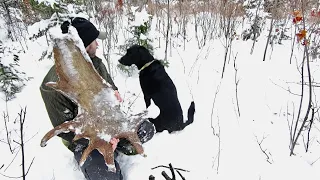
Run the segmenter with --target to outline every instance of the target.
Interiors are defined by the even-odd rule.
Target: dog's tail
[[[185,127],[191,124],[192,122],[193,124],[194,118],[195,109],[195,105],[194,101],[192,101],[189,107],[188,112],[188,120],[184,123],[184,127]]]

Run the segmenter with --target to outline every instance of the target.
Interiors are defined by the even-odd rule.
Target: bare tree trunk
[[[187,18],[186,15],[184,15],[183,20],[183,37],[184,49],[185,51],[186,43],[186,37],[187,39],[186,34]]]
[[[290,156],[294,154],[294,152],[293,152],[298,140],[299,136],[300,136],[302,131],[305,126],[306,122],[308,121],[308,117],[311,109],[312,109],[312,80],[311,76],[310,63],[308,47],[306,44],[304,47],[304,53],[305,57],[302,58],[306,59],[306,61],[308,77],[308,86],[309,90],[308,95],[308,101],[307,110],[302,123],[298,132],[296,136],[296,133],[299,120],[299,115],[301,111],[302,103],[302,99],[304,98],[303,93],[304,95],[303,89],[304,91],[304,78],[303,74],[304,68],[304,61],[303,59],[302,72],[302,76],[301,80],[302,80],[301,84],[302,88],[302,93],[301,97],[300,106],[297,119],[296,121],[295,128],[293,135],[294,136],[290,138],[292,139],[290,149]],[[304,17],[303,17],[303,25],[303,29],[306,29]],[[304,16],[304,8],[302,4],[302,12],[303,16]],[[305,40],[306,42],[306,37],[302,40]]]
[[[309,113],[312,107],[312,87],[311,82],[312,84],[311,76],[309,60],[309,58],[307,50],[308,49],[306,45],[305,47],[305,51],[307,58],[306,56],[307,62],[308,77],[309,85],[309,91],[308,96],[309,94],[308,100],[308,104],[306,113],[302,123],[298,132],[296,136],[296,133],[299,120],[299,115],[296,121],[295,129],[293,135],[292,140],[293,140],[291,145],[290,152],[290,156],[294,154],[293,152],[296,145],[299,137],[308,119]],[[301,110],[301,106],[303,97],[303,90],[302,92],[300,106],[299,113]],[[304,89],[303,86],[304,86],[303,75],[302,73],[302,90]],[[302,68],[304,67],[303,65]]]
[[[19,144],[21,148],[22,162],[22,174],[23,180],[27,179],[26,178],[25,163],[25,159],[24,142],[24,133],[23,135],[24,130],[24,126],[26,111],[26,107],[23,111],[21,108],[21,112],[19,114],[20,118],[19,116],[20,132],[20,142]]]
[[[8,23],[8,30],[7,28],[8,33],[12,40],[12,41],[16,41],[17,39],[15,30],[12,28],[13,22],[9,8],[7,4],[6,5],[6,1],[4,1],[1,3],[6,13],[7,18],[8,20],[7,25]]]
[[[170,23],[170,0],[167,0],[167,25],[166,36],[166,40],[165,55],[165,59],[163,60],[167,61],[167,56],[168,56],[167,54],[169,41],[169,37]]]
[[[295,29],[293,37],[291,49],[290,60],[289,61],[291,65],[292,62],[293,53],[295,45],[296,36],[295,36],[297,28],[295,26]]]
[[[256,32],[257,30],[258,12],[260,6],[262,2],[262,0],[260,0],[256,10],[256,11],[253,27],[253,34],[254,36],[253,43],[250,54],[252,54],[255,46],[256,38],[257,38],[256,36],[257,32]]]
[[[195,23],[194,21],[195,35],[197,41],[198,47],[200,49],[201,49],[200,46],[200,44],[198,34],[198,26],[197,15],[195,11],[194,14],[194,19]]]
[[[221,78],[223,78],[226,64],[228,57],[229,49],[231,45],[233,40],[232,41],[232,37],[231,33],[233,28],[234,28],[234,24],[233,23],[235,22],[231,22],[231,17],[229,17],[223,20],[224,22],[222,23],[227,23],[226,27],[225,24],[223,27],[224,31],[225,43],[225,47],[224,62],[222,72]]]
[[[307,136],[306,148],[306,152],[308,152],[310,143],[310,133],[314,120],[314,116],[315,112],[314,108],[310,109],[312,110],[311,116],[312,116],[310,120],[310,123]]]
[[[265,59],[268,47],[270,41],[271,35],[273,29],[273,25],[274,19],[272,18],[271,20],[269,32],[266,44],[263,57],[263,61],[265,61]]]

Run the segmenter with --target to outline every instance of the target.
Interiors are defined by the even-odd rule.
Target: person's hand
[[[121,102],[124,100],[122,99],[119,92],[117,91],[119,90],[115,90],[115,95],[118,101]]]
[[[113,151],[115,151],[116,148],[118,143],[119,143],[120,140],[116,138],[111,138],[110,143],[112,146]]]

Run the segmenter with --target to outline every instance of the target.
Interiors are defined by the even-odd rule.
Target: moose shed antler
[[[75,134],[73,141],[83,138],[89,139],[89,145],[84,151],[79,163],[83,165],[91,151],[97,149],[103,156],[109,170],[115,171],[114,158],[114,150],[119,138],[126,138],[134,147],[139,155],[145,153],[137,134],[137,127],[141,122],[141,118],[138,118],[130,120],[126,118],[117,105],[117,101],[113,90],[109,84],[98,74],[85,50],[80,48],[76,44],[77,40],[68,34],[54,39],[54,48],[53,48],[56,70],[57,74],[59,78],[58,82],[48,82],[46,85],[60,92],[78,104],[79,112],[75,118],[60,125],[49,131],[41,140],[41,147],[46,146],[47,141],[58,134],[73,131]]]

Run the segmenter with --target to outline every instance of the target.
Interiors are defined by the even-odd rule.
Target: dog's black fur
[[[151,98],[154,102],[159,108],[161,112],[156,119],[148,118],[155,126],[157,132],[161,132],[164,130],[168,130],[169,133],[182,130],[188,125],[192,123],[194,119],[195,105],[193,101],[192,101],[188,110],[188,119],[184,124],[183,117],[183,112],[180,103],[178,99],[176,87],[170,77],[169,77],[160,61],[156,60],[145,47],[137,45],[133,45],[128,49],[126,54],[118,62],[126,66],[136,65],[140,72],[139,77],[141,89],[142,89],[144,96],[145,103],[147,108],[151,105]],[[148,66],[141,70],[141,69],[144,65],[151,62],[153,62]]]

